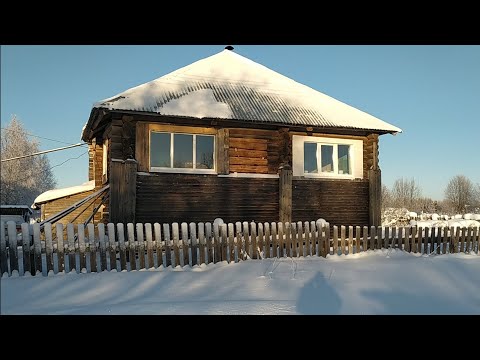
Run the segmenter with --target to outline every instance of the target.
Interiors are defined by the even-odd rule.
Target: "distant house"
[[[333,224],[356,225],[380,225],[380,170],[378,164],[378,135],[399,133],[401,129],[269,69],[226,48],[221,52],[193,63],[152,81],[125,91],[95,104],[80,137],[90,145],[89,180],[93,181],[95,190],[109,184],[109,198],[103,210],[103,221],[120,222],[207,222],[219,217],[226,222],[245,221],[309,221],[323,218]]]
[[[28,223],[30,222],[33,212],[33,211],[29,206],[25,205],[0,205],[0,220],[6,223],[6,222],[11,221],[15,221],[17,225],[19,225],[25,222]]]

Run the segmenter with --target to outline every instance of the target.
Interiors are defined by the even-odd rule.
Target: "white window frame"
[[[173,131],[149,130],[149,164],[150,172],[182,173],[188,173],[211,174],[216,174],[216,136],[213,134],[201,134],[186,132]],[[151,133],[159,133],[170,134],[170,157],[171,167],[152,167],[150,158],[151,152]],[[193,168],[177,168],[173,167],[174,147],[174,134],[181,135],[193,135],[192,143],[193,141]],[[213,169],[196,169],[196,136],[208,136],[213,137]]]
[[[325,178],[348,179],[363,178],[363,141],[354,139],[332,138],[317,136],[311,136],[293,135],[292,140],[292,148],[293,176],[299,176],[307,178]],[[317,159],[321,159],[320,154],[321,145],[333,145],[333,158],[334,172],[321,172],[321,166],[318,167],[318,173],[304,173],[304,143],[317,143]],[[351,174],[338,174],[338,145],[349,145],[349,157],[351,172]]]

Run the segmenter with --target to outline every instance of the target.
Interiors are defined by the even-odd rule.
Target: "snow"
[[[0,210],[1,208],[10,209],[25,209],[29,211],[30,213],[34,212],[26,205],[0,205]]]
[[[35,209],[37,205],[44,202],[53,200],[67,196],[95,189],[95,180],[90,181],[86,182],[81,185],[63,188],[51,190],[45,192],[39,195],[34,201],[31,207]]]
[[[454,254],[425,256],[394,250],[368,251],[353,255],[329,256],[325,259],[316,257],[251,260],[229,264],[225,262],[201,266],[126,272],[103,272],[99,273],[37,276],[1,277],[1,314],[225,314],[443,314],[480,314],[480,255]]]

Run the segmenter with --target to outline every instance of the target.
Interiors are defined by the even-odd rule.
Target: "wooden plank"
[[[167,224],[163,224],[163,238],[165,242],[165,267],[169,267],[169,266],[173,267],[172,260],[172,244],[170,234],[170,226]]]
[[[175,262],[174,267],[176,267],[180,265],[180,261],[179,234],[179,224],[175,222],[172,225],[173,248]]]
[[[161,225],[157,222],[155,222],[153,226],[154,228],[155,246],[156,262],[156,266],[157,268],[162,266],[163,264],[163,250],[161,232]]]
[[[205,225],[206,244],[206,248],[207,252],[206,251],[207,257],[205,264],[206,263],[211,263],[213,262],[212,239],[212,227],[211,223],[207,222]]]
[[[404,230],[403,226],[399,226],[397,230],[396,241],[397,248],[400,250],[403,250],[403,245]]]
[[[58,222],[57,222],[55,226],[56,231],[57,245],[57,257],[58,269],[57,267],[58,272],[64,272],[65,270],[64,252],[65,252],[64,245],[65,247],[63,235],[63,224]],[[24,255],[24,264],[25,269],[30,269],[30,261],[29,255],[30,247],[29,243],[30,241],[28,233],[28,223],[25,227],[25,230],[23,230],[23,223],[22,226],[22,233],[27,234],[28,246],[24,241],[24,249],[23,247]],[[26,261],[28,261],[28,265],[25,267]],[[25,254],[26,250],[28,250],[28,255]]]
[[[280,258],[285,256],[284,247],[284,230],[283,225],[285,225],[281,222],[279,222],[277,223],[278,235],[278,255]]]
[[[437,241],[439,228],[435,227],[432,227],[431,232],[431,244],[430,253],[436,252],[438,246],[437,245]]]
[[[213,263],[217,263],[221,261],[220,241],[220,228],[218,223],[214,223],[213,226],[213,246],[212,246],[214,251],[213,258]]]
[[[317,231],[315,223],[315,221],[311,221],[309,225],[310,235],[309,234],[311,246],[311,256],[319,255],[317,253],[317,240],[320,248],[320,240],[319,242],[320,236],[318,236],[322,234],[318,234]]]
[[[30,275],[32,272],[31,266],[30,249],[31,239],[29,225],[28,223],[21,223],[22,235],[23,259],[23,263],[24,275],[28,271]],[[60,247],[59,249],[59,256],[58,254],[59,262],[59,268],[58,266],[59,271],[64,271],[63,260],[63,225],[59,223],[57,225],[57,235],[60,238],[59,243],[59,248],[61,243],[62,248],[61,249],[61,257],[60,255]],[[62,230],[59,235],[58,229],[59,225]],[[3,270],[0,274],[0,278],[3,274]]]
[[[52,226],[50,222],[44,224],[45,242],[46,265],[47,269],[47,275],[51,270],[52,272],[54,267],[53,264],[53,251],[52,230]],[[18,264],[17,262],[17,266],[18,268]]]
[[[181,126],[170,124],[156,124],[153,123],[149,124],[149,131],[153,130],[163,132],[174,132],[178,133],[197,134],[216,135],[217,131],[214,127],[196,126]]]
[[[376,248],[376,228],[375,226],[371,226],[370,229],[370,249],[373,250]]]
[[[181,236],[182,240],[181,245],[182,253],[183,257],[181,258],[182,266],[188,265],[190,264],[189,257],[189,242],[188,225],[186,222],[182,222],[181,225]]]
[[[91,272],[97,272],[97,252],[96,245],[95,232],[95,228],[93,223],[89,223],[87,226],[88,234],[88,239],[90,258],[90,266]]]
[[[436,240],[437,246],[436,253],[439,254],[441,254],[442,235],[442,229],[443,228],[439,227],[437,233],[437,242]]]
[[[383,230],[381,226],[377,226],[377,247],[378,249],[382,249],[383,241]]]
[[[367,251],[369,247],[368,246],[368,226],[364,226],[363,229],[363,234],[362,232],[363,239],[361,240],[363,240],[362,244],[363,246],[362,250],[365,251]]]
[[[313,254],[311,240],[310,225],[308,221],[305,221],[304,224],[305,244],[305,249],[304,256],[310,256]]]
[[[272,244],[271,242],[272,250],[272,256],[273,258],[277,258],[279,253],[278,248],[278,243],[277,228],[277,224],[276,222],[272,222],[271,227]]]
[[[75,241],[74,228],[74,224],[68,222],[67,226],[67,230],[68,252],[68,261],[69,265],[67,271],[67,272],[76,271],[76,256]]]
[[[404,238],[404,251],[409,252],[411,251],[410,244],[410,226],[407,226],[403,229],[405,229]]]
[[[415,226],[413,227],[411,227],[411,248],[410,246],[411,252],[417,253],[417,246],[416,241],[417,227]]]
[[[286,221],[284,225],[285,233],[285,251],[286,257],[291,257],[291,248],[292,244],[291,237],[291,226],[290,222]]]
[[[471,227],[468,227],[466,237],[465,249],[465,253],[470,253],[471,237]]]
[[[257,245],[258,257],[261,258],[265,258],[264,251],[264,232],[263,225],[260,221],[257,226],[258,228],[257,241]]]
[[[355,253],[359,253],[360,251],[360,246],[361,232],[361,228],[360,226],[356,226],[355,229]]]
[[[461,229],[459,241],[459,252],[465,252],[465,247],[466,239],[467,229],[466,227],[462,227]]]
[[[107,257],[106,252],[107,248],[106,246],[105,231],[105,227],[104,223],[99,223],[97,226],[98,238],[99,248],[100,258],[99,267],[99,272],[101,272],[105,270],[107,270]]]
[[[235,233],[234,224],[232,223],[228,223],[228,263],[235,262],[235,246],[234,241]]]
[[[1,273],[0,274],[0,278],[5,273],[9,274],[8,273],[8,265],[7,248],[7,244],[5,229],[6,223],[2,221],[0,223],[0,269]]]
[[[266,159],[253,158],[239,157],[231,157],[230,160],[230,164],[233,165],[237,165],[258,166],[267,166],[268,164],[268,160]]]
[[[252,259],[258,259],[257,236],[257,228],[256,223],[252,221],[250,224],[250,230],[251,244],[252,250],[251,255],[250,255]]]
[[[292,185],[293,173],[290,167],[285,166],[279,169],[279,218],[280,222],[290,222],[292,218]]]
[[[249,233],[249,225],[246,221],[242,223],[243,231],[243,244],[245,252],[244,254],[245,254],[243,258],[246,259],[251,256],[251,245]]]
[[[333,253],[334,255],[338,255],[338,226],[334,225],[333,230]]]
[[[220,225],[221,239],[221,243],[220,247],[221,251],[221,259],[222,261],[226,261],[227,259],[227,244],[228,240],[227,229],[227,224],[224,223]]]
[[[231,164],[230,167],[230,173],[236,173],[234,172],[241,173],[249,173],[264,174],[268,174],[269,171],[268,166],[263,166],[243,165],[235,165]]]
[[[172,263],[171,248],[171,244],[170,229],[169,224],[163,224],[163,234],[165,245],[165,267],[171,266],[173,267]]]
[[[390,245],[390,227],[388,226],[386,226],[384,232],[385,230],[385,235],[383,244],[383,248],[388,249],[389,249]]]
[[[231,163],[233,157],[241,157],[254,158],[263,159],[261,158],[267,159],[268,154],[267,150],[257,150],[233,148],[229,148],[229,152],[230,162]]]
[[[324,233],[324,229],[321,223],[317,222],[311,221],[310,226],[312,243],[313,247],[312,251],[312,255],[326,257],[327,254],[329,254],[330,246],[329,241],[326,234]]]
[[[451,251],[449,252],[454,253],[459,253],[459,243],[460,231],[460,227],[451,227]]]
[[[348,249],[348,254],[352,254],[353,252],[353,245],[354,239],[353,241],[354,236],[353,231],[353,226],[349,226],[349,232]]]
[[[391,229],[391,236],[390,247],[393,249],[395,249],[397,240],[397,227],[395,226],[394,225]]]
[[[242,237],[243,237],[242,230],[242,226],[241,222],[237,222],[235,223],[236,233],[236,262],[239,262],[245,252],[244,245]]]
[[[127,265],[126,259],[127,253],[127,245],[125,241],[125,233],[124,224],[122,223],[117,223],[117,233],[119,249],[120,265],[120,271],[124,270],[128,270]]]
[[[114,269],[117,270],[116,250],[115,233],[115,226],[112,222],[107,224],[108,238],[108,242],[107,247],[110,261],[108,270],[110,271]]]
[[[445,254],[446,254],[448,241],[449,239],[448,240],[449,233],[448,235],[449,229],[450,228],[446,227],[447,226],[443,227],[443,234],[442,249],[442,253]]]
[[[197,238],[197,233],[196,228],[197,230],[197,225],[193,222],[192,221],[189,225],[190,240],[191,258],[191,266],[198,265],[198,258],[197,253],[198,249]]]
[[[34,258],[35,272],[31,275],[36,275],[39,271],[39,273],[42,273],[42,264],[41,251],[42,253],[41,247],[40,228],[40,224],[38,223],[34,223],[33,226],[34,249]]]
[[[144,231],[144,227],[142,223],[137,223],[135,224],[137,237],[136,236],[137,242],[139,265],[138,269],[146,269],[145,264],[145,244]]]
[[[154,268],[154,259],[153,252],[154,248],[153,243],[152,224],[150,223],[145,223],[145,236],[146,240],[147,254],[145,268],[147,269]]]
[[[14,270],[19,271],[18,261],[17,242],[17,238],[16,223],[13,221],[7,221],[8,240],[9,252],[9,258],[10,264],[9,275],[11,275]]]
[[[330,224],[328,223],[323,226],[324,230],[323,233],[325,233],[321,236],[325,236],[325,241],[327,252],[327,253],[325,254],[330,255],[330,242],[331,244],[330,235]]]
[[[306,253],[304,241],[305,243],[304,234],[303,223],[300,221],[298,221],[297,224],[297,236],[296,241],[298,245],[297,252],[297,256],[300,256],[305,257],[305,251]]]
[[[230,148],[235,149],[242,149],[253,150],[266,151],[268,148],[266,139],[258,139],[238,138],[230,137],[229,142],[229,144]]]
[[[205,258],[205,248],[206,244],[205,233],[205,225],[203,222],[199,222],[201,223],[198,223],[198,235],[199,253],[198,264],[200,265],[206,263]]]
[[[480,228],[474,227],[473,230],[473,236],[474,238],[473,243],[472,245],[477,255],[479,254],[480,240]]]
[[[132,223],[127,223],[127,228],[128,246],[127,245],[128,252],[128,261],[130,265],[130,270],[137,270],[137,264],[136,257],[137,259],[136,251],[137,253],[137,248],[135,240],[135,231],[134,224]]]
[[[345,243],[346,237],[346,228],[343,224],[340,228],[341,236],[341,245],[340,254],[347,254],[346,241]]]
[[[417,240],[416,238],[417,244],[417,253],[423,254],[422,253],[422,246],[423,234],[423,230],[422,226],[418,226],[420,227],[417,227]]]
[[[430,241],[430,229],[429,227],[425,227],[424,232],[425,232],[424,239],[423,238],[424,242],[423,254],[429,254],[428,244]]]
[[[81,271],[82,273],[85,268],[85,272],[87,272],[86,259],[86,249],[85,238],[84,225],[79,223],[77,227],[78,247],[80,259],[80,273]]]
[[[267,258],[271,258],[271,239],[270,224],[267,222],[265,222],[264,225],[264,236],[265,242],[264,253],[264,257]]]
[[[297,228],[297,224],[294,222],[293,221],[290,225],[291,231],[291,256],[292,258],[296,258],[298,255],[298,247]]]

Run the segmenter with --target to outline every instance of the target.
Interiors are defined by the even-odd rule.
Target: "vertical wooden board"
[[[286,257],[291,257],[291,239],[291,226],[290,222],[286,221],[284,225],[285,233],[285,251]]]
[[[348,250],[348,255],[353,254],[353,250],[354,234],[353,226],[349,226],[349,233]]]
[[[190,240],[191,258],[191,266],[198,265],[198,258],[197,254],[198,250],[197,235],[197,226],[195,223],[191,222],[189,225]]]
[[[135,231],[134,224],[132,223],[127,223],[128,249],[128,261],[130,264],[130,270],[137,270],[136,258],[137,258],[136,252],[137,248],[135,241]]]
[[[277,223],[278,235],[278,257],[284,257],[284,230],[282,221]]]
[[[47,275],[52,269],[53,271],[53,251],[52,230],[52,226],[50,222],[44,223],[45,243],[46,265],[47,269]]]
[[[409,252],[410,252],[410,227],[408,226],[407,225],[404,229],[405,233],[404,234],[404,251]]]
[[[164,223],[163,226],[163,235],[165,246],[165,267],[172,266],[173,268],[172,261],[172,257],[171,253],[172,247],[170,231],[170,227],[169,224]]]
[[[80,272],[84,272],[83,271],[84,268],[87,273],[88,271],[86,264],[86,249],[84,225],[80,223],[78,225],[77,223],[77,228],[78,246],[80,258]]]
[[[250,224],[250,231],[251,239],[252,251],[250,256],[252,259],[256,259],[258,258],[257,253],[257,234],[256,223],[252,221]]]
[[[119,248],[120,266],[120,271],[124,270],[128,270],[127,267],[126,257],[127,253],[127,245],[125,241],[125,233],[124,224],[122,223],[117,223],[117,235]]]
[[[174,255],[174,259],[175,263],[173,267],[179,266],[180,265],[179,236],[179,227],[178,223],[174,222],[172,225],[173,248]]]
[[[97,252],[96,245],[95,232],[95,228],[93,223],[90,223],[87,225],[88,235],[89,252],[90,256],[90,266],[91,272],[97,272]]]
[[[264,231],[265,241],[264,254],[265,258],[271,258],[271,239],[270,224],[267,222],[265,222],[264,225]]]
[[[207,222],[205,225],[206,246],[206,250],[207,258],[205,263],[207,264],[213,262],[212,240],[212,227],[211,223]]]
[[[378,249],[382,249],[384,239],[383,232],[383,228],[381,226],[377,226],[377,247]]]
[[[152,225],[151,223],[145,223],[144,228],[145,226],[145,233],[144,233],[146,241],[147,254],[145,264],[145,268],[147,269],[154,268],[154,258],[153,254],[154,250],[153,242]]]
[[[108,238],[108,246],[107,246],[109,254],[110,262],[110,266],[108,270],[110,271],[114,269],[116,270],[117,268],[116,252],[115,231],[115,226],[112,222],[107,224]]]
[[[391,229],[391,238],[390,244],[389,246],[393,249],[395,249],[397,241],[397,232],[398,230],[396,226],[393,226]]]
[[[442,249],[442,253],[445,254],[446,254],[447,249],[448,239],[449,233],[448,235],[449,229],[450,228],[446,227],[447,226],[443,227],[443,232]]]
[[[459,243],[459,252],[466,252],[465,250],[466,236],[467,232],[467,228],[465,227],[461,228]]]
[[[318,242],[319,249],[318,251],[321,252],[320,247],[321,241],[320,243],[321,236],[321,232],[319,235],[317,232],[315,221],[311,221],[309,225],[310,235],[309,235],[311,247],[311,256],[319,255],[317,254],[317,240]]]
[[[198,223],[198,235],[199,255],[198,264],[200,265],[206,263],[205,258],[205,247],[206,243],[205,234],[205,226],[203,222],[199,222],[201,223]]]
[[[74,224],[68,222],[67,226],[67,230],[68,252],[68,259],[69,267],[66,272],[76,271],[76,256],[75,241],[74,228]]]
[[[297,222],[297,232],[298,256],[306,257],[306,252],[305,248],[306,244],[306,240],[304,235],[305,231],[303,228],[303,224],[301,221]]]
[[[42,266],[41,249],[40,228],[40,224],[36,222],[33,226],[34,249],[34,255],[35,273],[31,275],[35,275],[39,272],[42,273]]]
[[[304,256],[311,256],[312,254],[312,248],[311,239],[310,234],[311,236],[310,229],[310,223],[307,221],[305,221],[304,224],[305,244],[305,249]]]
[[[437,238],[436,245],[437,247],[436,252],[437,254],[441,254],[442,235],[442,229],[440,226],[437,231]]]
[[[338,255],[338,226],[334,225],[333,230],[333,253],[334,255]]]
[[[346,228],[343,224],[340,228],[341,238],[341,245],[340,254],[347,254],[346,241]]]
[[[100,256],[99,271],[100,272],[107,270],[107,264],[106,247],[105,230],[105,226],[103,223],[99,223],[97,226],[98,237],[99,247]]]
[[[404,230],[403,226],[399,226],[397,230],[397,247],[399,250],[403,250],[403,246]]]
[[[389,249],[390,243],[390,227],[388,226],[387,225],[384,229],[385,236],[384,237],[383,248],[388,249]]]
[[[480,228],[474,227],[473,230],[473,238],[472,242],[473,242],[472,246],[474,250],[477,255],[479,254],[480,240]]]
[[[4,273],[8,273],[8,263],[6,240],[5,228],[6,224],[5,222],[1,221],[0,224],[0,268],[1,272],[0,276],[3,276]]]
[[[432,237],[430,233],[432,232],[433,228],[430,228],[426,227],[425,229],[424,246],[424,251],[423,249],[424,254],[429,254],[429,252],[431,251],[431,247],[429,251],[429,243],[431,243],[431,239]]]
[[[368,244],[368,236],[369,236],[368,232],[368,228],[369,227],[365,226],[363,228],[363,240],[362,244],[363,246],[362,250],[365,251],[367,251],[369,247]]]
[[[376,246],[376,228],[375,226],[371,226],[370,229],[370,248],[371,250],[375,250]]]
[[[416,249],[417,251],[415,252],[422,254],[422,246],[423,232],[423,228],[420,226],[416,228]]]
[[[58,272],[64,272],[65,268],[64,263],[64,253],[63,224],[57,222],[56,225],[57,248]],[[24,246],[24,266],[26,260],[25,256],[25,252],[26,248]],[[26,229],[28,232],[28,226],[27,224]],[[30,247],[28,243],[28,251]],[[22,225],[22,230],[23,228],[23,223]],[[29,268],[29,266],[25,268]]]
[[[248,222],[244,222],[242,223],[243,231],[243,240],[244,248],[245,252],[244,253],[243,259],[247,259],[250,255],[251,253],[249,231],[249,226]]]
[[[9,275],[11,275],[14,270],[19,271],[18,261],[17,242],[17,238],[16,223],[13,221],[8,221],[7,223],[8,237],[9,252],[10,268]]]
[[[222,261],[226,261],[227,259],[227,245],[228,239],[227,228],[227,224],[222,223],[220,228],[221,234],[221,247],[220,245],[221,253],[221,259]]]
[[[293,258],[297,257],[298,251],[298,245],[297,228],[297,224],[294,222],[293,221],[290,225],[291,237],[291,257]]]
[[[190,264],[189,257],[189,239],[188,228],[188,224],[182,221],[181,226],[181,235],[182,243],[181,247],[183,256],[181,262],[182,260],[182,266],[188,265]]]
[[[30,227],[28,223],[21,223],[22,235],[23,257],[23,261],[24,275],[27,271],[31,274],[30,249],[31,244]],[[57,225],[57,235],[59,238],[58,242],[59,252],[58,251],[59,266],[58,268],[60,272],[64,270],[63,261],[63,225],[59,223]],[[59,233],[58,231],[59,225],[62,231]],[[0,278],[3,273],[3,271],[0,275]]]
[[[257,226],[258,226],[258,232],[257,236],[258,236],[257,244],[258,252],[258,256],[261,258],[265,258],[264,249],[264,232],[263,225],[260,221]]]
[[[471,233],[472,228],[470,227],[468,227],[467,231],[466,242],[465,249],[465,253],[470,253],[471,240],[471,236],[472,232]]]
[[[272,221],[271,227],[272,245],[272,256],[273,258],[277,258],[279,253],[278,250],[278,244],[277,227],[277,223],[273,222]]]
[[[241,222],[236,222],[235,225],[235,237],[236,243],[235,241],[236,253],[235,262],[239,262],[242,258],[242,246],[243,242],[242,239],[242,226]]]
[[[417,232],[417,228],[418,227],[415,226],[411,227],[411,242],[410,251],[416,253],[417,253],[416,236]]]
[[[228,223],[228,263],[235,262],[235,243],[234,245],[235,231],[234,224],[232,223]]]
[[[361,232],[361,228],[360,226],[356,226],[355,229],[355,253],[359,253],[360,251],[360,246]]]
[[[327,231],[326,226],[323,226],[321,222],[313,223],[312,221],[311,226],[312,224],[312,230],[315,230],[315,237],[318,243],[316,255],[318,256],[327,257],[327,255],[330,255],[330,235]]]
[[[220,256],[220,231],[219,224],[214,222],[213,227],[213,246],[212,244],[213,252],[213,263],[217,263],[217,262],[221,261]]]
[[[157,268],[162,266],[163,264],[163,250],[161,232],[161,225],[157,222],[153,224],[154,228],[155,246],[156,262],[156,266]]]
[[[138,269],[146,269],[145,264],[145,247],[144,228],[143,223],[137,223],[135,224],[136,230],[138,249],[139,266]]]

